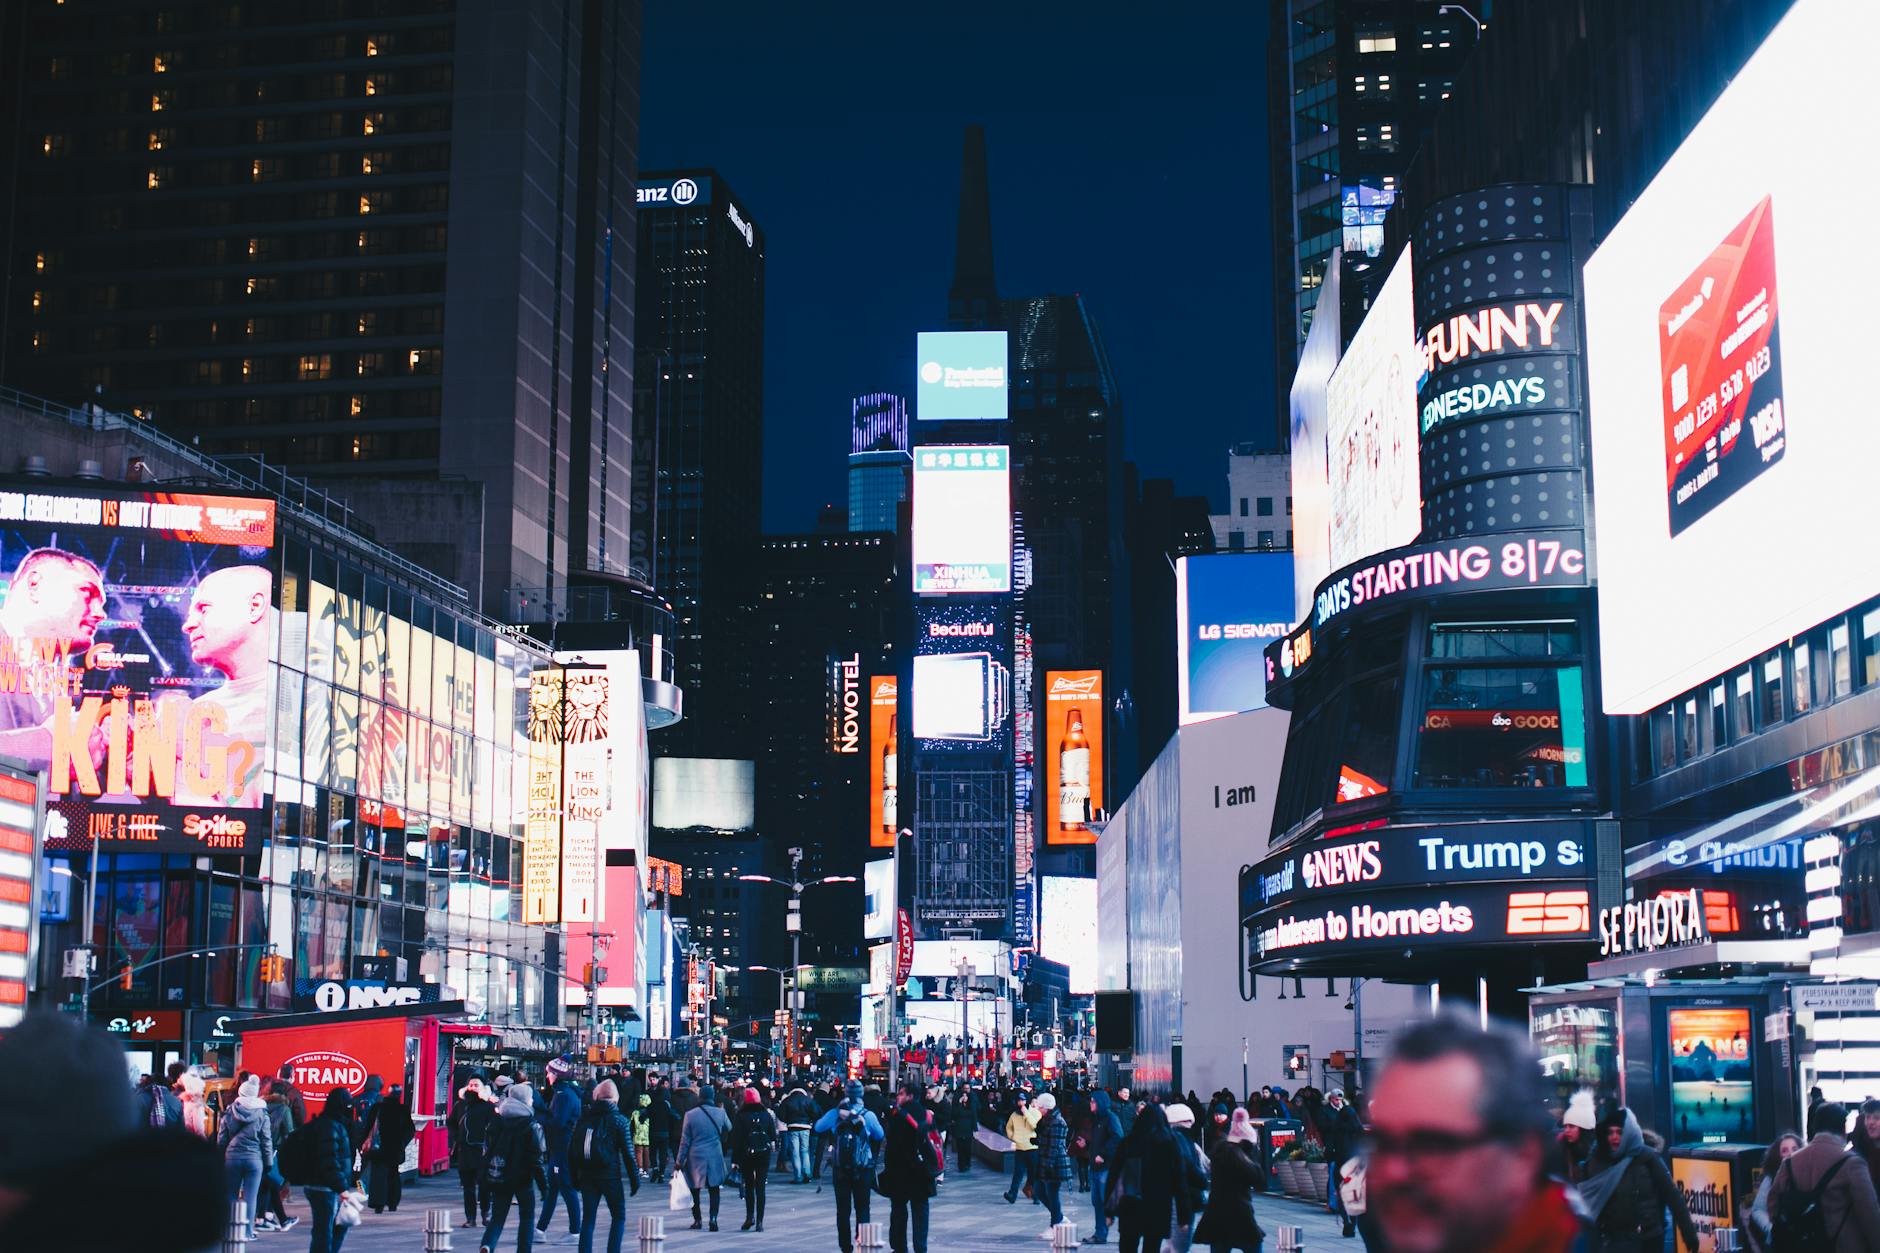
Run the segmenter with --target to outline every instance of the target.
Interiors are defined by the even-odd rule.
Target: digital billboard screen
[[[1010,714],[1011,692],[1009,604],[1003,601],[928,601],[917,605],[915,653],[911,663],[913,734],[923,750],[1008,749],[1010,745]]]
[[[1199,555],[1180,558],[1176,563],[1178,635],[1177,674],[1180,724],[1186,725],[1266,706],[1266,645],[1285,636],[1293,625],[1294,587],[1293,555],[1282,551]]]
[[[1880,463],[1880,428],[1867,415],[1864,364],[1872,355],[1871,293],[1880,287],[1880,261],[1870,249],[1848,248],[1846,226],[1822,180],[1845,141],[1817,119],[1866,113],[1864,40],[1880,35],[1880,8],[1806,0],[1790,10],[1603,242],[1585,267],[1585,303],[1604,708],[1611,714],[1642,714],[1879,592],[1880,566],[1856,537],[1871,531],[1873,466]]]
[[[1423,360],[1416,340],[1411,250],[1406,246],[1327,383],[1327,449],[1330,492],[1329,538],[1331,567],[1337,569],[1369,555],[1413,542],[1421,530],[1418,385]]]
[[[1087,822],[1104,807],[1104,694],[1101,670],[1047,671],[1045,678],[1045,805],[1044,828],[1047,844],[1095,844],[1097,836]]]
[[[661,758],[653,760],[652,783],[652,827],[663,830],[706,829],[724,831],[744,831],[754,827],[754,761],[733,759]]]
[[[921,420],[1005,420],[1008,416],[1007,339],[1006,331],[948,331],[917,333],[916,415]]]
[[[261,848],[272,781],[267,771],[278,638],[274,587],[275,511],[272,499],[104,487],[45,487],[16,484],[0,490],[0,753],[47,773],[47,847],[159,853],[256,853]]]
[[[1293,499],[1294,622],[1302,621],[1310,609],[1318,584],[1332,572],[1330,529],[1331,495],[1329,475],[1327,389],[1340,360],[1340,254],[1334,249],[1314,309],[1310,330],[1304,345],[1289,394],[1290,424],[1290,464]]]
[[[1097,880],[1091,878],[1046,875],[1042,877],[1040,953],[1046,959],[1064,964],[1069,969],[1069,990],[1072,995],[1086,995],[1096,992],[1097,956]]]
[[[914,454],[912,518],[913,589],[916,594],[1003,593],[1011,590],[1012,537],[1009,486],[1009,449],[1003,445],[932,445],[918,447]]]
[[[891,857],[865,863],[864,870],[865,913],[863,939],[887,939],[892,937],[896,899],[895,863]]]
[[[1731,1142],[1754,1134],[1754,1054],[1750,1008],[1673,1008],[1666,1012],[1671,1074],[1672,1129],[1669,1138],[1672,1144]]]
[[[898,677],[891,675],[874,675],[868,679],[869,705],[869,726],[868,769],[870,773],[870,847],[893,847],[899,826],[898,785]]]

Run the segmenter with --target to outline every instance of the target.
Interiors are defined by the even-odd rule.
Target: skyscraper
[[[742,679],[749,657],[749,618],[761,522],[762,408],[765,248],[762,231],[726,181],[710,168],[642,173],[638,190],[639,225],[635,405],[644,418],[641,435],[656,440],[657,491],[634,502],[635,550],[650,554],[654,585],[675,609],[677,684],[685,690],[686,718],[656,743],[657,752],[681,756],[745,756],[750,697]]]
[[[900,506],[909,499],[912,466],[906,398],[890,393],[876,393],[855,398],[852,411],[851,448],[848,463],[848,496],[847,529],[853,532],[897,532]]]
[[[512,587],[555,587],[572,571],[624,571],[627,543],[640,3],[507,5],[490,0],[420,0],[396,8],[277,0],[265,5],[177,5],[164,7],[8,6],[3,35],[22,71],[7,153],[16,197],[8,228],[0,380],[50,397],[137,412],[214,454],[246,454],[304,475],[466,481],[480,490],[481,565],[439,571],[472,587],[495,613]],[[386,541],[398,548],[415,519],[403,517]]]

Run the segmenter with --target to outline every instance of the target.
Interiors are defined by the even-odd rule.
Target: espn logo
[[[1591,927],[1589,891],[1584,889],[1540,892],[1517,892],[1509,894],[1506,931],[1508,935],[1532,935],[1590,933]]]

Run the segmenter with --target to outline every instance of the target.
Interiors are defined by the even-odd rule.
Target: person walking
[[[662,1076],[650,1094],[648,1144],[649,1169],[654,1182],[665,1182],[671,1151],[677,1140],[679,1116],[672,1103],[669,1082]]]
[[[1845,1107],[1825,1100],[1810,1111],[1808,1124],[1811,1134],[1810,1142],[1782,1163],[1770,1192],[1769,1211],[1773,1218],[1775,1243],[1780,1247],[1786,1226],[1800,1226],[1798,1210],[1819,1197],[1819,1217],[1833,1253],[1867,1253],[1880,1248],[1880,1206],[1873,1179],[1860,1155],[1847,1151]]]
[[[963,1175],[971,1171],[973,1145],[979,1126],[979,1105],[977,1099],[964,1085],[956,1090],[947,1110],[947,1133],[959,1165],[959,1172]]]
[[[684,1115],[678,1148],[675,1157],[675,1168],[683,1172],[692,1191],[692,1230],[702,1227],[701,1194],[709,1193],[709,1230],[717,1232],[722,1186],[728,1176],[725,1148],[731,1129],[728,1117],[718,1106],[715,1089],[708,1086],[697,1093],[698,1103]]]
[[[402,1167],[407,1149],[415,1135],[415,1126],[404,1098],[402,1086],[394,1085],[386,1096],[368,1113],[361,1126],[367,1170],[368,1203],[376,1214],[388,1210],[395,1212],[402,1197]]]
[[[629,1121],[619,1113],[619,1088],[613,1080],[603,1080],[596,1084],[591,1098],[571,1133],[570,1157],[574,1181],[580,1190],[582,1222],[578,1253],[592,1253],[601,1202],[605,1201],[609,1219],[608,1253],[620,1253],[625,1232],[623,1180],[630,1185],[632,1194],[637,1195],[639,1182]],[[650,1099],[642,1093],[641,1102]]]
[[[1061,1186],[1073,1176],[1068,1150],[1069,1125],[1058,1109],[1055,1096],[1047,1091],[1037,1096],[1033,1105],[1042,1112],[1035,1132],[1037,1148],[1037,1191],[1049,1217],[1049,1227],[1043,1237],[1049,1239],[1052,1229],[1064,1220],[1060,1198]]]
[[[181,1102],[169,1083],[152,1075],[145,1075],[136,1090],[136,1112],[139,1125],[155,1128],[181,1126],[183,1114]]]
[[[1871,1177],[1880,1180],[1880,1099],[1868,1099],[1861,1103],[1849,1141],[1852,1151],[1860,1156],[1867,1166]]]
[[[223,1150],[228,1180],[228,1195],[231,1202],[239,1199],[244,1205],[244,1226],[247,1239],[254,1240],[257,1205],[262,1177],[273,1169],[275,1148],[266,1104],[259,1095],[259,1079],[251,1075],[240,1084],[237,1097],[224,1114],[218,1136],[218,1144]]]
[[[762,1096],[756,1088],[746,1088],[730,1141],[733,1159],[737,1164],[744,1180],[745,1219],[741,1230],[763,1230],[768,1174],[772,1157],[780,1138],[777,1118],[763,1104]]]
[[[1035,1189],[1028,1188],[1027,1180],[1035,1175],[1036,1160],[1035,1131],[1039,1115],[1034,1109],[1030,1109],[1021,1094],[1005,1123],[1005,1135],[1012,1143],[1013,1162],[1011,1183],[1004,1195],[1009,1205],[1015,1202],[1022,1187],[1035,1202]]]
[[[334,1088],[328,1093],[320,1114],[306,1125],[314,1130],[308,1164],[308,1178],[302,1187],[310,1212],[310,1253],[339,1253],[350,1227],[336,1224],[340,1196],[351,1184],[355,1149],[352,1138],[353,1095],[348,1088]]]
[[[874,1113],[866,1109],[862,1084],[851,1079],[846,1086],[844,1098],[818,1118],[812,1130],[816,1136],[826,1138],[831,1146],[831,1174],[835,1195],[839,1249],[844,1253],[852,1253],[854,1225],[870,1222],[870,1199],[881,1160],[885,1131]],[[820,1162],[816,1170],[820,1178]]]
[[[1779,1134],[1766,1150],[1760,1166],[1761,1179],[1753,1198],[1744,1228],[1752,1253],[1772,1253],[1772,1217],[1769,1207],[1769,1200],[1774,1181],[1783,1163],[1803,1147],[1802,1137],[1794,1131],[1786,1131]]]
[[[1357,1152],[1363,1133],[1363,1123],[1346,1098],[1343,1091],[1334,1089],[1327,1097],[1318,1114],[1319,1125],[1329,1164],[1327,1208],[1342,1217],[1342,1235],[1349,1238],[1356,1233],[1353,1218],[1344,1212],[1340,1199],[1340,1171],[1344,1162]]]
[[[584,1103],[571,1070],[551,1063],[551,1069],[556,1075],[543,1126],[548,1152],[549,1182],[537,1228],[540,1232],[548,1231],[558,1197],[564,1199],[568,1213],[570,1235],[578,1235],[582,1228],[580,1198],[569,1165],[569,1147],[575,1126],[582,1114]]]
[[[490,1253],[497,1248],[512,1205],[518,1212],[517,1253],[528,1253],[533,1245],[536,1190],[548,1190],[546,1137],[535,1111],[533,1088],[525,1082],[508,1083],[496,1105],[485,1154],[483,1180],[490,1192],[490,1217],[480,1242],[481,1253]]]
[[[464,1229],[488,1223],[490,1204],[489,1190],[483,1183],[483,1169],[489,1134],[494,1117],[494,1104],[484,1097],[484,1087],[481,1079],[472,1077],[460,1092],[447,1120],[447,1133],[450,1155],[458,1174],[463,1196],[465,1214]]]
[[[1086,1237],[1083,1243],[1097,1245],[1108,1243],[1109,1217],[1106,1204],[1111,1176],[1111,1165],[1122,1142],[1123,1134],[1121,1123],[1113,1109],[1109,1093],[1099,1089],[1090,1092],[1088,1101],[1090,1112],[1086,1132],[1086,1151],[1089,1161],[1094,1218],[1092,1234]]]
[[[1185,1165],[1177,1134],[1171,1130],[1164,1108],[1147,1102],[1139,1111],[1112,1164],[1110,1188],[1113,1197],[1120,1253],[1157,1253],[1163,1241],[1169,1238],[1176,1224],[1187,1225],[1193,1217],[1191,1192],[1184,1185]]]
[[[288,1105],[292,1118],[292,1128],[297,1129],[308,1122],[308,1112],[303,1093],[294,1082],[294,1066],[290,1063],[285,1063],[279,1069],[270,1091],[280,1091]]]
[[[652,1120],[651,1107],[653,1098],[650,1093],[642,1092],[638,1097],[636,1106],[628,1118],[633,1151],[631,1164],[636,1193],[639,1179],[651,1177],[651,1128]]]
[[[267,1082],[265,1101],[270,1133],[275,1149],[275,1159],[263,1173],[257,1205],[260,1211],[255,1220],[255,1230],[264,1232],[290,1230],[299,1220],[289,1216],[284,1209],[286,1183],[279,1164],[280,1147],[295,1130],[291,1108],[278,1078]]]
[[[1676,1227],[1689,1253],[1698,1253],[1698,1234],[1680,1190],[1675,1186],[1656,1145],[1649,1144],[1631,1110],[1622,1107],[1599,1123],[1599,1142],[1588,1161],[1588,1177],[1578,1186],[1593,1220],[1598,1253],[1658,1253],[1664,1246],[1666,1209],[1670,1210]]]
[[[794,1086],[790,1090],[777,1110],[784,1128],[783,1138],[791,1174],[791,1183],[800,1185],[810,1181],[810,1145],[812,1129],[818,1118],[817,1105],[803,1086]]]
[[[1231,1253],[1235,1250],[1259,1253],[1265,1235],[1254,1217],[1253,1191],[1262,1184],[1256,1133],[1246,1109],[1233,1108],[1227,1129],[1210,1154],[1210,1191],[1194,1233],[1194,1244],[1207,1246],[1215,1253]]]
[[[889,1114],[884,1129],[880,1190],[890,1199],[890,1242],[893,1253],[927,1253],[930,1201],[936,1190],[936,1178],[944,1168],[928,1134],[922,1107],[923,1086],[917,1078],[907,1077],[900,1082],[896,1106]]]

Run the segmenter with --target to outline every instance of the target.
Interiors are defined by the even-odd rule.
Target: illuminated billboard
[[[1003,593],[1011,590],[1012,535],[1009,490],[1009,449],[1003,445],[938,445],[917,447],[914,454],[912,518],[913,589],[916,594]]]
[[[533,924],[558,922],[561,913],[562,811],[564,794],[561,749],[564,732],[564,682],[562,670],[544,667],[531,675],[528,702],[529,765],[523,857],[523,922]]]
[[[912,660],[913,733],[923,750],[986,748],[1008,750],[1012,676],[1007,661],[1010,645],[1009,603],[936,601],[917,605],[915,655]]]
[[[1252,552],[1187,556],[1176,561],[1178,649],[1177,672],[1180,724],[1186,725],[1266,706],[1266,645],[1288,634],[1294,605],[1293,553]]]
[[[1331,494],[1328,461],[1327,388],[1340,359],[1340,255],[1335,249],[1328,265],[1290,392],[1290,468],[1293,499],[1294,622],[1302,621],[1309,612],[1318,584],[1332,572],[1330,530]]]
[[[1040,940],[1040,956],[1064,964],[1069,970],[1069,992],[1073,995],[1086,995],[1096,992],[1097,956],[1097,879],[1047,875],[1042,877]]]
[[[256,854],[266,833],[275,649],[274,501],[268,499],[140,490],[125,487],[61,488],[15,485],[0,490],[0,752],[47,775],[47,848],[150,852]]]
[[[916,413],[919,420],[1005,420],[1008,416],[1007,339],[1006,331],[949,331],[917,333]]]
[[[1097,835],[1086,823],[1104,807],[1104,694],[1101,670],[1048,671],[1045,676],[1045,725],[1044,796],[1047,809],[1043,824],[1047,844],[1095,844]]]
[[[863,679],[859,652],[844,656],[833,656],[828,661],[829,687],[829,714],[828,741],[831,752],[840,755],[857,755],[861,752],[863,717]]]
[[[34,977],[40,923],[44,920],[39,910],[37,867],[40,861],[36,833],[41,829],[39,782],[35,776],[0,762],[0,1030],[15,1025],[23,1015]],[[68,902],[70,877],[66,878]]]
[[[1411,250],[1406,246],[1329,380],[1326,390],[1330,566],[1336,569],[1375,553],[1413,542],[1422,528],[1419,474],[1418,385],[1423,362],[1416,340]]]
[[[869,706],[869,737],[867,766],[870,776],[870,847],[893,847],[899,826],[898,783],[898,678],[878,675],[868,678]]]
[[[864,877],[865,913],[863,939],[886,939],[892,937],[896,898],[895,862],[891,857],[865,863]]]
[[[1818,119],[1869,113],[1861,48],[1880,32],[1880,8],[1805,0],[1792,8],[1611,232],[1584,268],[1604,708],[1612,714],[1641,714],[1880,592],[1880,565],[1856,537],[1871,531],[1873,466],[1880,463],[1880,428],[1867,415],[1863,366],[1872,356],[1871,294],[1880,284],[1880,262],[1871,250],[1846,247],[1846,224],[1822,190],[1822,174],[1845,141]]]
[[[653,761],[652,784],[652,827],[663,830],[703,829],[721,831],[746,831],[754,826],[754,763],[746,759],[658,758]]]

